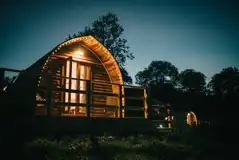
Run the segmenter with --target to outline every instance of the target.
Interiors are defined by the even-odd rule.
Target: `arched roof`
[[[59,62],[54,60],[55,56],[65,56],[65,58],[69,57],[70,55],[68,53],[72,54],[77,47],[74,47],[78,44],[85,47],[86,48],[95,55],[104,67],[109,76],[111,83],[119,84],[123,84],[123,80],[121,72],[119,67],[116,61],[110,52],[97,40],[94,37],[90,36],[81,36],[83,37],[78,37],[64,42],[55,47],[55,48],[41,58],[26,69],[23,71],[30,74],[31,75],[26,74],[19,74],[12,85],[7,87],[8,91],[12,90],[15,94],[16,91],[21,91],[14,89],[20,86],[24,86],[26,85],[30,88],[35,88],[36,90],[36,86],[40,84],[41,78],[40,74],[46,71],[52,70],[53,71],[55,69],[52,69],[50,63],[54,63]],[[115,87],[118,87],[113,85],[112,87],[115,92],[117,92]],[[34,74],[38,74],[38,76],[32,76],[32,75],[36,75]]]
[[[75,38],[66,41],[60,44],[56,47],[48,54],[48,58],[42,68],[42,71],[46,65],[47,66],[51,57],[55,55],[63,55],[67,53],[67,57],[70,57],[78,48],[76,47],[78,43],[79,44],[83,46],[93,53],[98,59],[104,67],[106,70],[109,76],[111,83],[122,84],[123,84],[123,81],[121,72],[118,64],[115,59],[109,51],[97,40],[94,37],[90,36],[83,36]]]

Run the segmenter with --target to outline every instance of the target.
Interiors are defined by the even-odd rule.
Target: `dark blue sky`
[[[86,25],[89,25],[100,16],[110,11],[118,15],[125,31],[123,36],[127,39],[130,47],[136,58],[132,61],[128,61],[126,67],[133,78],[136,73],[149,65],[152,60],[165,60],[170,62],[181,70],[189,68],[203,72],[209,78],[224,67],[233,66],[239,67],[239,56],[238,52],[239,48],[239,19],[238,4],[231,0],[224,1],[220,0],[211,1],[209,0],[167,0],[163,1],[159,0],[154,1],[148,0],[134,0],[105,1],[95,0],[87,0],[83,2],[79,0],[71,1],[43,1],[38,2],[33,0],[32,1],[20,0],[17,1],[9,0],[1,4],[0,13],[1,22],[0,29],[0,67],[7,67],[11,68],[24,69],[48,52],[57,45],[66,39],[68,34],[83,30]]]

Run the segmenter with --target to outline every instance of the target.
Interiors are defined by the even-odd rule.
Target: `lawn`
[[[92,138],[92,137],[81,135],[82,136],[65,136],[58,138],[53,137],[51,138],[37,138],[30,142],[26,146],[26,152],[29,159],[44,159],[53,160],[68,159],[66,160],[84,159],[101,160],[99,159],[135,160],[145,160],[152,159],[158,160],[189,159],[196,156],[200,152],[193,150],[194,145],[190,145],[190,142],[183,142],[176,136],[165,136],[135,135],[125,137],[113,136],[100,136]]]

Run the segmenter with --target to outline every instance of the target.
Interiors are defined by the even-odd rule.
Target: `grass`
[[[183,134],[164,135],[160,134],[153,134],[122,136],[112,136],[108,135],[91,137],[87,135],[76,135],[56,137],[38,137],[26,144],[25,148],[25,152],[27,156],[27,159],[56,160],[96,160],[180,160],[184,160],[225,159],[225,149],[217,147],[220,145],[220,139],[214,139],[215,134],[211,134],[211,130],[209,130],[197,127],[198,128],[191,129],[187,132]]]
[[[185,159],[191,155],[189,155],[191,148],[180,144],[169,142],[160,138],[153,137],[146,135],[136,135],[138,136],[120,137],[106,136],[102,136],[96,137],[98,143],[93,143],[88,136],[68,137],[63,137],[57,140],[53,138],[37,138],[31,142],[27,144],[26,148],[26,152],[29,159],[36,159],[36,157],[40,159],[57,160],[63,159],[72,160],[94,159],[96,160],[101,159],[108,160],[106,159],[129,160],[137,160],[160,159],[165,160],[178,159],[179,156],[181,159]]]

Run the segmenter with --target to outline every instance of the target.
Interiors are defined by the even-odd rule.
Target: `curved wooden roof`
[[[90,36],[81,36],[83,37],[78,37],[64,42],[60,44],[56,47],[48,54],[48,58],[42,68],[42,70],[47,66],[51,57],[55,55],[56,56],[65,55],[68,57],[72,56],[79,48],[79,45],[77,47],[77,44],[79,44],[83,46],[93,53],[98,59],[104,67],[106,70],[109,76],[111,83],[122,84],[123,84],[123,81],[121,72],[119,67],[115,59],[109,51],[97,40],[94,37]]]
[[[55,48],[41,58],[26,69],[23,71],[30,74],[29,75],[20,73],[12,85],[8,85],[7,90],[9,91],[13,91],[13,93],[17,93],[18,90],[21,95],[26,95],[22,92],[26,92],[26,94],[33,95],[36,91],[37,87],[41,81],[42,76],[39,76],[44,72],[49,72],[50,70],[50,73],[54,72],[55,68],[52,68],[51,63],[58,63],[58,65],[62,63],[61,60],[54,60],[55,56],[64,56],[63,60],[68,57],[76,51],[77,47],[75,46],[83,46],[88,50],[93,53],[98,60],[99,60],[106,70],[109,76],[111,83],[119,84],[123,84],[123,81],[121,72],[119,67],[116,61],[110,52],[97,40],[94,37],[90,36],[81,36],[83,37],[78,37],[64,42],[55,47]],[[17,87],[21,88],[21,86],[27,86],[31,90],[24,89],[24,91],[21,89],[16,89]],[[112,86],[114,92],[118,92],[117,86]],[[36,76],[32,76],[36,74],[38,75]]]

